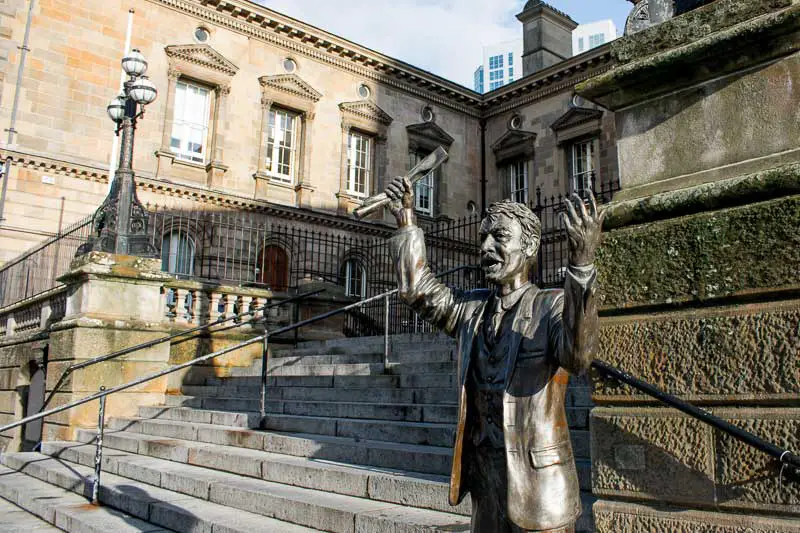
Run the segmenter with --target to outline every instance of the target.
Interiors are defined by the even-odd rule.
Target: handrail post
[[[262,352],[261,389],[261,394],[260,413],[261,417],[260,422],[260,426],[263,427],[266,416],[266,404],[267,376],[268,358],[269,340],[268,342],[269,335],[265,330],[262,347]]]
[[[295,303],[293,311],[293,323],[298,323],[300,314],[299,301]],[[297,348],[299,343],[299,328],[295,328],[294,333],[294,347]]]
[[[384,373],[389,364],[389,354],[390,350],[389,343],[389,326],[390,306],[389,299],[390,295],[388,293],[384,299],[384,321],[385,319],[384,327]]]
[[[92,482],[91,504],[99,504],[99,497],[100,479],[102,467],[102,451],[104,428],[104,424],[106,396],[104,395],[99,398],[98,429],[96,440],[95,469],[93,483]],[[99,390],[103,392],[107,389],[102,385]]]

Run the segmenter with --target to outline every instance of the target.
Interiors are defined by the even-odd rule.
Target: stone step
[[[322,401],[340,401],[370,403],[390,403],[445,404],[455,405],[457,400],[456,391],[449,389],[419,389],[415,388],[403,389],[393,388],[355,389],[349,390],[334,388],[304,387],[267,387],[267,401],[293,400]],[[167,396],[166,401],[168,405],[179,405],[191,398],[197,398],[190,406],[224,410],[260,410],[260,388],[248,388],[245,393],[237,389],[231,394],[224,395],[228,390],[217,388],[209,388],[202,386],[185,386],[183,388],[194,394]],[[243,402],[240,407],[236,407],[239,401]]]
[[[126,432],[151,436],[155,447],[162,446],[164,438],[186,440],[254,449],[296,456],[343,462],[358,465],[400,469],[423,473],[446,475],[450,473],[451,447],[428,446],[323,435],[298,433],[290,434],[274,431],[258,431],[249,429],[172,421],[115,418],[110,420],[109,427],[112,431],[105,431],[105,441],[109,446],[127,451],[137,451],[126,447]],[[94,438],[93,433],[79,429],[80,442]]]
[[[192,469],[193,482],[184,480],[185,476],[177,473],[179,465],[189,465],[289,485],[350,496],[470,516],[470,503],[463,503],[456,508],[448,505],[448,478],[444,476],[417,474],[395,470],[360,467],[352,465],[218,445],[212,446],[186,441],[172,441],[172,447],[187,449],[187,454],[170,454],[171,458],[184,458],[179,462],[115,450],[104,458],[104,470],[172,490],[202,494],[208,493],[207,483],[200,483],[205,479]],[[78,445],[72,442],[51,442],[42,444],[44,453],[90,467],[94,465],[94,445]],[[143,451],[150,451],[144,445]]]
[[[278,483],[261,479],[251,479],[228,473],[209,470],[202,467],[172,463],[167,461],[139,456],[135,461],[140,477],[145,477],[140,470],[147,470],[147,481],[143,482],[127,476],[134,468],[125,469],[123,474],[109,473],[101,477],[101,490],[111,483],[111,490],[127,482],[126,488],[134,487],[143,492],[157,491],[174,495],[172,503],[180,503],[180,496],[224,506],[229,508],[282,521],[288,532],[292,530],[290,524],[337,533],[354,533],[357,528],[361,531],[400,531],[412,529],[421,533],[433,533],[447,527],[446,531],[469,531],[469,519],[464,516],[408,507],[389,503]],[[33,475],[78,492],[88,486],[87,480],[94,472],[88,467],[39,454],[25,454],[23,458],[14,454],[3,460],[7,465],[27,472],[32,461],[36,462]]]
[[[64,530],[57,528],[42,520],[36,516],[6,500],[0,499],[0,531],[7,533],[26,533],[30,532],[39,533],[62,533]]]
[[[330,376],[269,376],[267,380],[268,387],[305,387],[330,388],[334,387],[348,389],[397,388],[400,382],[400,377],[392,375],[366,375],[362,376],[342,375]],[[219,388],[213,394],[218,394],[226,392],[242,393],[259,392],[261,384],[260,376],[242,376],[240,377],[210,378],[205,379],[205,386],[214,386]],[[183,385],[182,390],[183,394],[193,395],[195,385]]]
[[[359,440],[367,440],[447,447],[452,446],[455,427],[451,424],[359,419],[271,414],[267,414],[265,421],[265,429],[286,432],[336,436],[353,438]]]
[[[293,376],[381,376],[384,372],[384,363],[357,363],[355,364],[331,364],[299,365],[291,364],[270,366],[269,371],[269,375],[274,377]]]
[[[66,531],[72,533],[107,533],[111,531],[118,533],[165,533],[172,530],[161,527],[109,507],[91,505],[86,498],[66,489],[55,486],[47,482],[47,471],[43,480],[4,466],[0,466],[0,497],[16,505],[18,509],[31,515],[50,525],[50,529],[42,528],[21,529],[18,531]],[[5,528],[4,520],[14,517],[17,513],[5,515],[0,519],[0,531],[16,531],[12,528]],[[4,462],[9,454],[4,454],[2,458]],[[108,491],[104,491],[103,496],[107,496]]]
[[[287,401],[283,402],[269,401],[267,405],[267,412],[274,414],[328,417],[350,419],[369,419],[417,422],[455,423],[457,407],[453,405],[417,404],[379,404],[360,402],[321,402]],[[240,427],[258,428],[260,414],[260,401],[252,400],[252,410],[246,411],[205,409],[188,406],[139,407],[140,418],[154,418]]]
[[[274,355],[269,358],[268,367],[294,365],[345,364],[367,363],[380,364],[385,363],[383,351],[375,352],[339,354],[334,353],[324,354],[316,354],[288,353],[278,356]],[[455,362],[454,351],[450,349],[431,349],[427,350],[418,348],[403,350],[397,350],[394,346],[389,355],[388,362],[392,364],[423,363],[442,363]],[[261,361],[257,360],[250,368],[261,368]]]
[[[165,489],[108,472],[102,474],[99,500],[103,504],[160,527],[124,531],[161,531],[165,528],[177,531],[207,531],[285,533],[318,533],[320,528],[307,527],[279,519],[276,513],[252,512],[248,509],[232,508],[226,500],[226,494],[209,494],[203,498]],[[5,454],[2,458],[3,465],[76,494],[88,494],[91,490],[91,483],[94,473],[92,468],[50,457],[42,454],[30,453]],[[117,532],[117,528],[109,527],[100,531],[104,533],[111,531]],[[83,507],[90,507],[84,499]]]

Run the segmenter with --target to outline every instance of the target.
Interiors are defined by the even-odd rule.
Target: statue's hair
[[[524,242],[528,245],[533,244],[538,248],[541,237],[541,224],[539,219],[526,205],[507,199],[490,205],[487,211],[486,219],[494,215],[502,214],[515,219],[520,223],[522,229]]]

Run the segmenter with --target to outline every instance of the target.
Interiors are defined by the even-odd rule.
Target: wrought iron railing
[[[238,344],[136,379],[124,384],[108,389],[101,387],[99,392],[0,427],[0,433],[28,423],[33,422],[96,400],[100,402],[98,422],[98,433],[96,439],[95,473],[91,501],[97,502],[102,460],[102,451],[106,397],[189,367],[208,361],[258,343],[262,344],[261,415],[262,425],[266,417],[266,397],[269,337],[290,332],[319,322],[349,311],[355,307],[379,300],[388,301],[389,296],[397,292],[394,289],[353,304],[264,333]],[[688,403],[599,360],[593,360],[592,365],[602,377],[613,379],[629,385],[645,393],[661,403],[680,410],[688,415],[721,431],[773,457],[781,466],[781,475],[785,467],[792,468],[796,473],[800,473],[800,456],[787,449],[767,441],[712,414]],[[390,348],[388,328],[384,333],[385,361],[387,360]]]
[[[92,217],[90,216],[69,226],[58,234],[46,240],[30,250],[0,267],[0,308],[8,306],[58,287],[60,284],[57,279],[68,272],[72,260],[78,247],[87,241],[90,234]]]

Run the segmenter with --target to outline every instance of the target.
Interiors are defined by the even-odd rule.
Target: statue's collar
[[[500,296],[499,289],[495,288],[493,301],[494,303],[493,312],[495,313],[506,312],[512,309],[519,301],[531,286],[531,282],[527,282],[512,292],[504,296]]]

